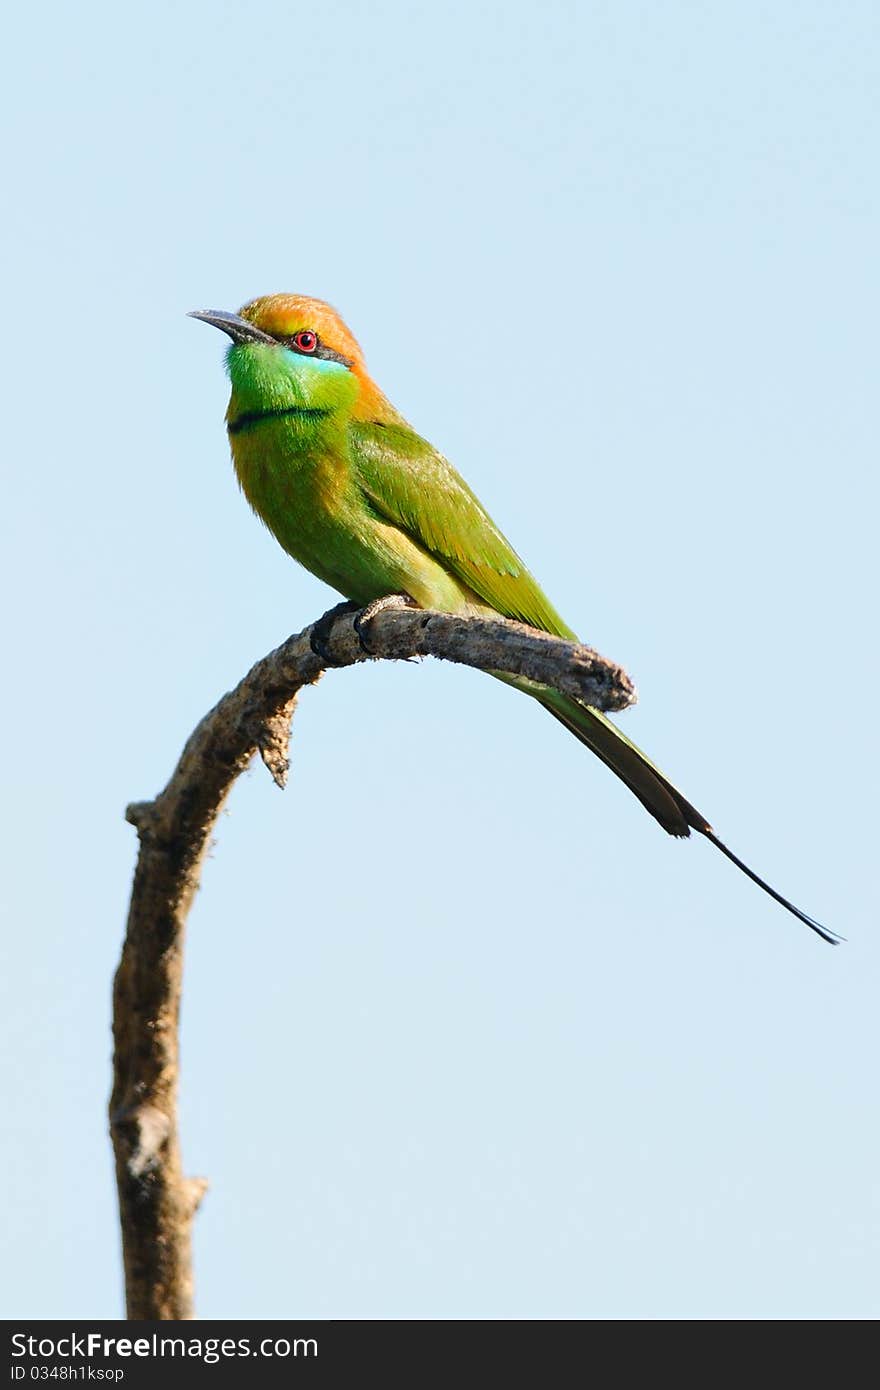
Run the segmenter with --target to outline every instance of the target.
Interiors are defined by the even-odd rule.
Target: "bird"
[[[235,473],[247,501],[287,553],[354,605],[367,608],[389,599],[456,614],[502,615],[567,640],[578,641],[469,486],[444,456],[414,430],[370,376],[361,347],[337,311],[323,300],[296,294],[275,294],[252,299],[237,312],[196,309],[189,314],[228,335],[227,366],[231,389],[226,421]],[[533,697],[622,781],[670,836],[684,838],[694,831],[705,838],[775,901],[831,945],[843,940],[783,896],[728,848],[709,822],[609,717],[586,703],[520,677],[492,673]]]

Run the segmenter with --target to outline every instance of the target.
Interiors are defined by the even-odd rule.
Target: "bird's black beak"
[[[256,327],[244,318],[230,312],[219,310],[207,310],[203,311],[191,311],[187,316],[209,323],[227,334],[235,344],[245,344],[260,343],[277,345],[277,340]]]

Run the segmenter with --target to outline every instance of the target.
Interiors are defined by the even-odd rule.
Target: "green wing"
[[[440,454],[404,424],[352,424],[351,451],[359,482],[368,503],[386,520],[399,527],[498,612],[563,637],[578,640],[550,604],[518,556],[460,476]],[[670,833],[687,836],[689,824],[706,823],[639,750],[603,714],[574,699],[520,678],[498,675],[500,679],[535,697],[617,774]]]
[[[401,529],[500,614],[562,637],[576,639],[469,487],[443,456],[407,426],[395,423],[353,422],[350,427],[351,453],[360,487],[370,504],[382,518]]]

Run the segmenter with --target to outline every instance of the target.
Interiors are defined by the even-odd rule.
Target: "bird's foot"
[[[382,612],[398,609],[415,608],[419,606],[410,596],[404,593],[392,593],[376,599],[372,601],[363,609],[355,620],[354,626],[364,653],[371,656],[376,655],[369,643],[368,636],[369,628],[375,618]]]
[[[360,605],[351,601],[345,601],[333,607],[312,625],[310,636],[310,645],[312,650],[326,666],[332,666],[336,664],[328,650],[328,644],[332,628],[336,620],[343,615],[359,611]]]

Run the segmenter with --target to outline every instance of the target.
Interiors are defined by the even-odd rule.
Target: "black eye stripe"
[[[301,355],[335,361],[348,368],[353,365],[353,360],[324,345],[318,335],[315,333],[315,348],[307,352],[299,347],[295,340],[297,335],[281,338],[280,342],[291,350]],[[307,331],[311,332],[313,330],[299,330],[299,332]]]

